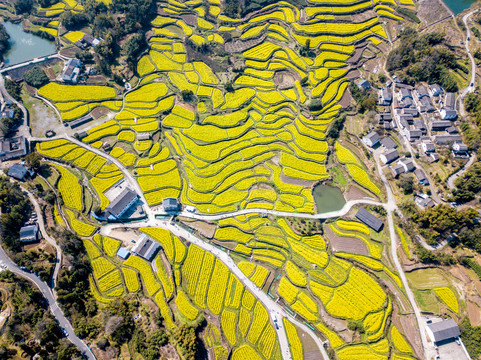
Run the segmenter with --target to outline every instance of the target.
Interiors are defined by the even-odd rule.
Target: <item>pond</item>
[[[316,206],[318,214],[319,213],[329,212],[339,210],[343,207],[346,202],[344,198],[340,189],[336,187],[325,185],[319,185],[314,188],[313,192],[313,196]]]
[[[472,4],[476,2],[476,0],[444,0],[444,2],[453,12],[456,15],[469,8]]]
[[[56,52],[56,47],[54,42],[42,38],[38,36],[24,31],[21,24],[16,24],[9,22],[3,22],[7,32],[10,36],[9,40],[11,47],[5,56],[5,61],[6,65],[13,65],[39,57],[52,54]]]

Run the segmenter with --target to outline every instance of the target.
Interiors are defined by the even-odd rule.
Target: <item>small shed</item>
[[[118,256],[124,260],[128,258],[130,254],[130,251],[127,249],[123,247],[121,247],[117,252],[117,256]]]
[[[384,224],[382,220],[378,218],[369,212],[364,208],[360,208],[356,214],[356,218],[377,232],[379,232],[382,228]]]

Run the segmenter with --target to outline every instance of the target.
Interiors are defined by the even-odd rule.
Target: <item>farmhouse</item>
[[[415,168],[414,164],[412,160],[407,158],[404,158],[398,161],[399,166],[400,165],[403,166],[405,172],[409,172],[415,169]]]
[[[461,142],[463,140],[462,139],[461,135],[439,135],[434,137],[434,142],[438,145],[445,145],[451,143]]]
[[[420,86],[415,89],[418,99],[420,99],[424,97],[428,97],[429,99],[429,94],[427,88],[423,86]]]
[[[22,136],[17,137],[8,138],[1,140],[0,149],[0,161],[5,161],[15,159],[24,156],[28,153],[28,142],[26,138]]]
[[[413,98],[412,95],[411,90],[410,90],[406,88],[401,88],[399,92],[399,99],[400,101],[405,99],[408,98],[412,99]]]
[[[144,234],[134,247],[132,248],[132,252],[137,255],[147,260],[147,261],[151,261],[154,256],[156,253],[160,248],[161,247],[159,243],[153,240]]]
[[[429,97],[423,97],[419,99],[420,104],[418,107],[419,112],[431,112],[435,111],[435,108],[431,101]]]
[[[371,132],[362,138],[362,141],[368,146],[373,147],[379,143],[380,139],[380,138],[379,134],[375,132]]]
[[[109,205],[105,210],[104,215],[105,218],[110,221],[120,220],[125,213],[135,204],[139,197],[136,192],[126,187]]]
[[[39,230],[38,225],[36,222],[34,225],[30,225],[22,227],[20,230],[20,241],[23,243],[29,243],[34,242],[38,240],[38,234]]]
[[[406,135],[408,138],[410,142],[414,142],[416,140],[420,139],[420,138],[423,134],[421,130],[408,130],[406,133]]]
[[[414,116],[418,116],[419,114],[418,110],[415,108],[405,108],[401,110],[401,113],[406,115],[410,115],[414,117]]]
[[[455,95],[454,93],[448,93],[445,95],[444,102],[444,107],[450,109],[455,109],[455,104],[456,100]]]
[[[421,143],[421,147],[424,153],[434,152],[435,150],[435,145],[430,141],[424,141]]]
[[[456,110],[447,108],[443,108],[440,112],[441,118],[444,120],[452,120],[456,119],[458,115]]]
[[[391,103],[393,99],[391,90],[388,88],[383,88],[380,92],[380,99],[379,104],[385,106],[389,106]]]
[[[452,123],[450,121],[438,120],[432,120],[431,123],[430,130],[433,131],[445,131],[448,127],[452,126]]]
[[[356,218],[377,232],[379,232],[383,226],[383,221],[378,218],[363,208],[360,208],[356,214]]]
[[[388,164],[397,159],[398,157],[399,159],[399,154],[397,150],[393,148],[391,148],[391,149],[380,155],[380,159],[384,164]]]
[[[432,198],[428,196],[416,196],[415,201],[416,205],[422,209],[426,209],[434,207],[436,204]]]
[[[398,164],[389,167],[389,171],[390,170],[393,177],[397,178],[400,174],[404,173],[404,167],[402,165]]]
[[[371,85],[370,84],[367,80],[363,79],[364,80],[360,80],[357,84],[358,88],[362,90],[367,90],[371,89]]]
[[[62,81],[74,84],[76,84],[78,80],[78,78],[80,71],[81,65],[81,61],[75,58],[70,58],[65,64],[60,76]]]
[[[429,181],[424,172],[422,169],[416,169],[414,172],[414,174],[419,182],[424,185],[429,185]]]
[[[382,146],[386,149],[393,149],[397,148],[397,145],[390,137],[386,136],[382,138],[381,141]]]
[[[455,321],[451,319],[446,320],[427,325],[426,331],[428,335],[432,342],[436,344],[448,340],[453,340],[461,335],[459,328]]]
[[[180,204],[176,198],[164,198],[162,204],[165,212],[176,212],[180,210]]]
[[[436,153],[434,152],[429,155],[431,160],[429,161],[434,162],[440,161],[439,160],[439,155]]]
[[[437,84],[434,84],[429,86],[429,90],[431,94],[433,97],[441,95],[443,93],[443,89]]]
[[[24,181],[27,176],[29,173],[29,172],[24,166],[17,164],[13,164],[9,169],[7,175],[16,179],[20,181]]]
[[[424,134],[422,135],[426,134],[426,127],[425,123],[423,119],[419,118],[414,120],[414,126],[415,130],[419,130]]]

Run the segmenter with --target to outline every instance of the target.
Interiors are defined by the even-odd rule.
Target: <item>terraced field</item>
[[[217,358],[247,359],[281,359],[280,344],[267,310],[225,265],[210,253],[159,228],[140,229],[162,245],[162,250],[151,263],[133,254],[125,261],[115,256],[121,242],[95,234],[97,228],[86,212],[85,191],[93,194],[91,202],[104,209],[110,203],[104,193],[125,177],[117,166],[88,150],[89,146],[101,149],[118,160],[136,179],[150,207],[157,205],[166,197],[179,198],[183,205],[194,205],[200,213],[216,214],[244,209],[262,209],[311,214],[316,212],[312,191],[314,184],[329,177],[332,162],[344,168],[351,180],[372,196],[383,197],[374,176],[346,144],[328,142],[327,131],[339,112],[351,67],[348,63],[359,45],[368,42],[372,50],[388,37],[381,22],[401,20],[394,10],[395,2],[311,2],[302,13],[287,2],[274,3],[240,21],[223,15],[220,2],[174,1],[162,2],[162,13],[153,22],[149,47],[135,67],[140,83],[123,96],[110,86],[76,86],[51,83],[39,89],[39,95],[53,103],[67,122],[84,115],[99,105],[112,110],[112,119],[89,130],[84,138],[85,148],[64,140],[52,140],[39,143],[36,150],[46,158],[71,165],[84,179],[80,185],[63,169],[59,186],[65,206],[64,213],[71,228],[81,236],[92,263],[91,291],[99,303],[108,303],[128,293],[140,293],[156,302],[168,328],[198,319],[201,314],[216,317],[219,325],[209,324],[205,338]],[[383,256],[385,240],[371,237],[371,231],[359,222],[342,219],[325,224],[336,236],[357,239],[368,248],[368,255],[332,251],[327,238],[320,234],[302,236],[295,232],[287,220],[252,214],[218,221],[212,241],[229,250],[247,277],[329,342],[339,359],[388,359],[390,355],[409,356],[411,345],[389,319],[395,305],[385,283],[402,291],[401,280]],[[243,70],[236,75],[226,69],[227,60],[206,56],[191,57],[203,45],[216,54],[225,53],[240,63]],[[293,359],[303,359],[304,349],[295,325],[284,322]],[[363,329],[363,335],[352,344],[352,338],[341,331],[353,322]],[[456,310],[450,288],[441,288],[435,293],[450,308]],[[83,35],[77,31],[64,35],[71,43]],[[73,4],[45,11],[62,11]],[[63,194],[62,190],[69,186],[75,191]],[[300,55],[307,46],[308,54]]]
[[[348,60],[355,50],[355,46],[366,41],[377,43],[387,38],[380,21],[384,17],[396,19],[391,6],[366,3],[351,6],[325,7],[316,5],[306,8],[306,20],[301,19],[299,9],[286,3],[273,4],[241,21],[228,18],[211,5],[208,19],[200,2],[166,2],[164,8],[166,15],[157,17],[152,23],[153,37],[149,39],[150,49],[137,63],[137,73],[142,79],[137,87],[122,98],[112,88],[105,86],[75,86],[50,83],[39,90],[39,94],[54,103],[66,121],[79,117],[99,106],[105,106],[115,112],[123,109],[114,119],[92,129],[83,141],[92,145],[116,136],[123,149],[131,148],[131,152],[121,153],[114,148],[111,154],[116,154],[125,166],[136,168],[139,183],[150,205],[159,204],[164,197],[179,197],[183,204],[196,206],[203,213],[218,213],[245,208],[258,208],[313,213],[315,209],[310,187],[317,181],[328,178],[326,130],[341,108],[339,102],[347,86]],[[244,72],[232,80],[227,72],[219,71],[222,65],[190,58],[187,50],[188,44],[207,44],[215,52],[232,48],[225,39],[234,36],[247,45],[254,38],[254,46],[241,45],[237,55],[243,59]],[[381,192],[360,164],[341,161],[356,183],[377,195]],[[163,136],[161,143],[135,140],[136,134],[157,132],[161,127]],[[318,55],[300,56],[299,51],[307,42]],[[340,25],[332,20],[337,16],[351,16],[352,22]],[[194,101],[184,102],[179,94],[183,91],[191,91],[194,95]],[[197,26],[188,25],[183,19],[188,13],[197,17]],[[233,91],[225,91],[225,82],[233,82]],[[364,20],[356,21],[354,14],[362,11]]]

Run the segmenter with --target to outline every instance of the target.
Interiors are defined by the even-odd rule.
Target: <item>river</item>
[[[21,24],[16,24],[9,22],[3,22],[7,32],[10,36],[9,42],[10,40],[11,47],[5,56],[5,63],[8,65],[14,65],[34,58],[51,54],[56,53],[56,47],[54,42],[42,38],[38,36],[24,31]]]

